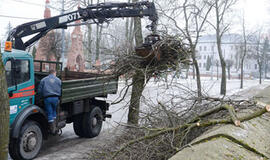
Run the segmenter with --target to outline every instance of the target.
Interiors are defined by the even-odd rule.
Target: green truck
[[[31,159],[35,157],[41,148],[43,140],[48,138],[49,133],[48,122],[44,107],[43,99],[37,94],[38,85],[41,79],[49,74],[48,72],[44,71],[44,67],[37,67],[35,66],[53,65],[59,68],[57,76],[62,79],[62,94],[57,112],[56,126],[59,133],[64,126],[65,127],[67,123],[73,123],[73,127],[76,134],[81,137],[90,138],[98,136],[101,130],[102,124],[106,117],[110,117],[106,112],[110,105],[104,101],[95,99],[98,97],[105,97],[109,94],[113,94],[117,92],[118,78],[111,75],[96,75],[88,73],[83,73],[67,71],[61,71],[61,63],[56,62],[34,61],[31,55],[24,51],[16,50],[12,50],[12,52],[4,52],[2,56],[6,71],[6,76],[8,87],[8,91],[10,99],[10,139],[9,150],[10,154],[13,159]],[[78,76],[83,78],[78,79]]]
[[[11,31],[7,39],[5,49],[1,56],[6,70],[6,76],[10,101],[10,135],[9,152],[11,157],[16,160],[29,160],[34,158],[38,155],[44,139],[48,138],[50,134],[47,117],[44,108],[43,99],[37,94],[37,90],[40,80],[44,77],[48,75],[48,67],[57,70],[57,75],[62,81],[62,94],[57,112],[56,125],[58,131],[60,132],[61,128],[65,127],[67,123],[73,123],[74,133],[80,137],[91,138],[99,135],[104,120],[112,116],[106,113],[110,105],[104,100],[98,100],[97,97],[107,97],[108,94],[116,94],[118,86],[118,77],[113,75],[102,75],[67,71],[67,70],[62,71],[62,63],[58,62],[40,61],[34,61],[32,56],[24,50],[52,30],[62,28],[67,28],[71,22],[92,20],[97,23],[109,22],[112,18],[135,17],[139,17],[148,16],[152,23],[148,27],[151,31],[155,32],[158,19],[154,3],[146,1],[133,3],[103,3],[91,5],[85,8],[78,8],[78,10],[53,17],[39,20],[23,24],[18,26]],[[26,41],[23,41],[23,37],[33,36]],[[90,24],[86,22],[81,24]]]

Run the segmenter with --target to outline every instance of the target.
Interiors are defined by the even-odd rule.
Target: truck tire
[[[102,109],[101,111],[100,107],[95,106],[91,111],[84,114],[83,123],[83,127],[84,137],[87,138],[92,138],[98,136],[102,128],[103,118]]]
[[[38,154],[41,148],[43,141],[43,137],[40,125],[37,122],[33,121],[26,121],[22,127],[20,131],[20,133],[18,139],[11,138],[9,146],[9,152],[11,157],[15,160],[30,160],[36,157]]]
[[[74,131],[76,135],[80,137],[84,137],[83,128],[83,120],[84,114],[79,114],[81,115],[76,115],[78,116],[74,117],[73,126]]]

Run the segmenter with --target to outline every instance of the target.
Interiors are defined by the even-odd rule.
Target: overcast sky
[[[45,0],[0,0],[0,39],[2,39],[6,31],[9,21],[14,28],[18,25],[31,21],[43,18],[45,5]],[[51,10],[53,15],[59,14],[60,12],[56,10],[52,9]],[[12,18],[10,17],[17,17],[28,18],[30,19]],[[5,16],[10,16],[8,17],[3,17]]]
[[[7,27],[9,22],[10,22],[13,27],[15,27],[20,24],[35,20],[36,19],[42,19],[43,17],[45,5],[45,0],[0,0],[0,40],[3,39]],[[269,9],[270,0],[240,0],[241,4],[239,7],[244,7],[246,11],[246,16],[247,22],[251,25],[257,26],[261,24],[265,24],[265,20],[270,20],[269,12],[270,8]],[[52,9],[51,8],[52,14],[53,16],[59,14],[59,11]],[[13,17],[21,17],[28,18],[30,19],[10,18]],[[52,3],[57,1],[58,0],[51,0],[52,2],[51,6],[56,6]],[[5,16],[9,16],[10,17],[5,17]]]

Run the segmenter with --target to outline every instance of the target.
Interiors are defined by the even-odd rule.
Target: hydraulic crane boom
[[[106,22],[113,18],[130,17],[141,17],[148,16],[152,22],[148,27],[151,31],[155,32],[158,19],[156,9],[154,3],[146,1],[142,2],[132,3],[101,3],[89,6],[85,8],[80,8],[76,11],[45,19],[38,20],[20,25],[13,29],[8,37],[7,41],[13,41],[13,48],[17,49],[24,50],[29,46],[38,40],[45,35],[50,31],[54,29],[63,28],[67,28],[69,23],[80,20],[88,21],[86,20],[92,20],[96,23],[101,23]],[[23,42],[22,38],[33,34],[37,34],[27,41]]]

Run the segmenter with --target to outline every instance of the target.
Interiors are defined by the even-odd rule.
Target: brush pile
[[[160,73],[168,71],[173,71],[184,65],[190,65],[190,52],[189,48],[179,37],[173,36],[165,36],[160,39],[160,37],[156,35],[150,35],[146,37],[145,42],[142,46],[136,47],[135,51],[131,54],[119,56],[115,63],[109,68],[113,70],[113,74],[120,75],[131,75],[137,70],[143,71],[146,75],[150,76],[154,74],[157,75]]]

